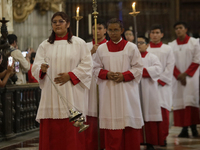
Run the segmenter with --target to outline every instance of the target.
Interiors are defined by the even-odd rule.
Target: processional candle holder
[[[134,20],[134,24],[135,36],[135,43],[137,46],[137,24],[136,17],[140,12],[141,11],[136,11],[135,4],[136,4],[135,1],[132,5],[133,12],[130,12],[129,15],[133,16]]]
[[[80,129],[79,128],[79,133],[85,131],[89,126],[90,125],[86,125],[84,124],[85,120],[85,117],[83,117],[81,112],[76,108],[76,110],[74,109],[76,107],[74,106],[71,104],[71,105],[73,108],[70,108],[69,105],[70,104],[68,100],[62,95],[58,89],[55,84],[47,73],[46,72],[47,77],[48,77],[52,84],[55,88],[57,92],[60,97],[61,101],[62,101],[64,106],[66,106],[66,110],[67,109],[70,111],[68,112],[67,110],[67,112],[69,116],[69,121],[71,122],[75,122],[74,125],[75,127],[79,127]],[[48,63],[50,59],[47,57],[44,59],[45,63],[43,64],[49,65],[49,63]]]
[[[98,14],[97,9],[97,4],[96,0],[93,0],[93,6],[92,4],[93,9],[93,13],[91,14],[94,16],[94,20],[95,32],[95,44],[97,44],[97,20],[99,12]]]
[[[128,13],[132,16],[133,16],[134,20],[134,24],[135,36],[135,43],[137,46],[137,24],[136,17],[140,12],[141,11],[136,11],[135,4],[136,6],[136,4],[134,1],[132,5],[133,12]],[[142,94],[142,85],[140,80],[139,88],[140,90],[139,89],[140,93],[141,109],[142,107],[143,108],[142,103],[143,99]],[[146,143],[146,139],[145,124],[142,129],[143,131],[143,137],[144,143]],[[144,119],[144,113],[143,109],[142,109],[142,114]]]
[[[79,19],[80,21],[83,17],[84,16],[79,16],[79,7],[77,7],[76,14],[77,15],[72,18],[75,18],[76,22],[76,35],[78,38],[79,34]]]

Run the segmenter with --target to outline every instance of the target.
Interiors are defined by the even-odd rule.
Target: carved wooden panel
[[[175,16],[174,15],[174,7],[173,9],[174,1],[172,0],[137,0],[136,3],[136,10],[140,11],[141,12],[137,17],[137,22],[138,32],[139,34],[143,34],[147,33],[151,25],[157,23],[161,24],[164,28],[165,35],[165,39],[168,40],[171,38],[172,34],[172,31],[171,33],[173,23],[171,17]],[[103,18],[107,21],[112,18],[116,17],[122,19],[122,20],[124,24],[124,28],[127,29],[131,28],[134,29],[134,26],[133,17],[128,14],[132,11],[132,5],[133,1],[131,0],[125,0],[121,1],[117,0],[111,0],[107,1],[103,0],[98,0],[97,3],[97,11],[99,14],[98,18],[99,17]],[[84,17],[83,18],[79,23],[79,33],[80,37],[86,40],[91,39],[91,35],[89,35],[88,28],[88,14],[93,12],[92,5],[92,0],[91,1],[85,0],[78,0],[76,1],[66,1],[66,8],[67,6],[66,13],[71,17],[75,16],[76,11],[76,7],[80,6],[80,15]],[[76,29],[76,21],[72,19],[71,20],[71,25],[73,33],[75,33]]]
[[[189,28],[189,32],[192,36],[196,37],[200,37],[200,22],[199,24],[200,16],[200,1],[198,0],[180,0],[180,20],[184,21],[188,24]]]

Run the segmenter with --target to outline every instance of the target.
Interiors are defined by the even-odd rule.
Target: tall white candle
[[[92,17],[91,19],[92,15],[90,14],[88,14],[88,32],[90,36],[92,33]]]
[[[77,23],[76,32],[76,36],[78,37],[79,25],[79,21],[77,19]]]

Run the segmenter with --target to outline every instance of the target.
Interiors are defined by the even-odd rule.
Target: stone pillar
[[[14,29],[13,31],[13,13],[12,4],[12,0],[0,0],[0,11],[1,9],[0,13],[0,17],[2,20],[2,17],[5,17],[6,20],[10,20],[9,21],[7,24],[8,33],[11,34],[9,33],[13,33]]]

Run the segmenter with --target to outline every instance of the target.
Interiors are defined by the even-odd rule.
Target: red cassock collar
[[[145,52],[141,52],[141,54],[142,58],[146,58],[145,57],[148,52],[146,50]]]
[[[58,37],[55,33],[55,40],[68,40],[68,33],[63,37]]]
[[[100,45],[107,42],[107,40],[105,39],[99,43],[98,44]],[[93,46],[95,44],[95,40],[93,38],[92,43],[93,41]]]
[[[155,44],[151,42],[150,43],[150,47],[153,48],[157,48],[161,47],[163,43],[162,44],[162,40],[160,43],[156,44]]]
[[[112,40],[108,41],[107,44],[108,50],[111,52],[115,52],[122,51],[126,45],[128,41],[127,41],[123,39],[118,43],[117,44],[113,43],[113,41]]]
[[[178,45],[185,44],[187,44],[190,38],[188,35],[186,35],[183,41],[179,41],[181,40],[177,38],[176,40]]]

